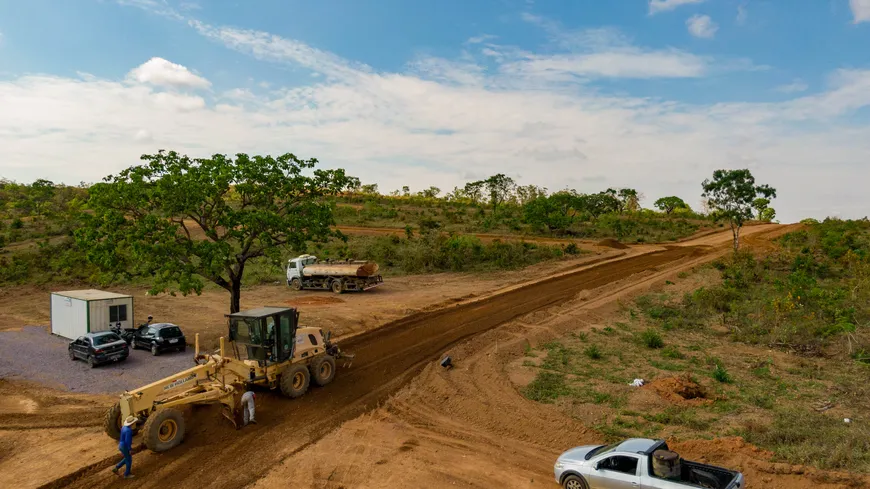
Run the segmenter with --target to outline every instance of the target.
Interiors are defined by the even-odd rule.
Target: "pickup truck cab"
[[[681,460],[679,477],[667,478],[655,476],[653,469],[653,453],[660,450],[668,451],[666,441],[636,438],[626,440],[617,444],[607,446],[601,445],[581,446],[567,451],[558,458],[554,466],[555,478],[564,489],[688,489],[693,488],[716,489],[745,489],[744,476],[738,472],[685,460]]]

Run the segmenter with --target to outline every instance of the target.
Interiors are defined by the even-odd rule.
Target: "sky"
[[[64,183],[94,182],[139,162],[140,155],[167,148],[201,158],[217,153],[284,154],[318,159],[324,167],[339,167],[386,192],[408,185],[416,191],[433,185],[445,190],[501,172],[524,184],[594,193],[609,187],[632,187],[644,193],[647,208],[659,197],[676,194],[698,209],[702,181],[719,168],[749,168],[759,181],[779,190],[774,205],[782,222],[825,217],[862,218],[870,211],[870,0],[454,0],[424,1],[390,0],[69,0],[0,1],[0,177],[25,182],[41,178]]]

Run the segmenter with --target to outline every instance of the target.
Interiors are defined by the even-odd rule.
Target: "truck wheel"
[[[122,426],[120,402],[117,402],[107,411],[104,417],[104,430],[108,436],[116,440],[120,440],[120,431]]]
[[[331,285],[331,288],[334,293],[340,294],[343,292],[344,288],[344,284],[342,280],[338,279],[339,280],[334,280]]]
[[[315,385],[322,387],[330,383],[334,378],[336,369],[334,358],[330,355],[323,355],[310,364],[310,371],[312,380]]]
[[[585,481],[582,477],[575,475],[568,475],[563,481],[561,486],[565,489],[589,489]]]
[[[298,291],[302,290],[302,286],[301,281],[297,278],[295,278],[291,280],[288,284],[292,290],[297,291]]]
[[[308,389],[310,382],[310,375],[308,370],[305,365],[298,364],[286,367],[282,372],[280,383],[280,388],[283,395],[290,398],[297,398],[302,396]]]
[[[182,413],[176,409],[166,408],[157,411],[148,418],[143,428],[145,445],[151,450],[155,452],[161,452],[166,451],[180,444],[183,440],[185,432],[185,423]]]

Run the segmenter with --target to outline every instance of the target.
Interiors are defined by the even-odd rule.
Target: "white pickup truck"
[[[567,451],[560,456],[554,466],[556,480],[565,489],[686,489],[693,488],[716,489],[745,489],[744,477],[741,473],[721,468],[679,459],[678,455],[669,451],[665,441],[635,438],[608,446],[601,445],[581,446]],[[667,466],[655,461],[654,457],[668,460]]]

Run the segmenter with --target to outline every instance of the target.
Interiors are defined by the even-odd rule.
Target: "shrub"
[[[664,341],[660,334],[655,330],[650,328],[641,333],[641,340],[643,344],[649,348],[654,349],[664,348]]]
[[[670,345],[665,347],[662,352],[662,356],[666,358],[677,359],[684,359],[685,355],[681,352],[680,352],[676,346]]]
[[[584,349],[584,354],[589,358],[593,360],[599,360],[603,358],[603,354],[597,346],[598,345],[591,345]]]
[[[523,395],[528,399],[539,402],[549,403],[560,397],[569,395],[571,391],[566,382],[565,375],[546,371],[541,371],[533,381],[522,390]]]
[[[716,363],[715,367],[712,373],[712,377],[716,380],[721,383],[732,383],[732,378],[724,366],[720,363]]]

